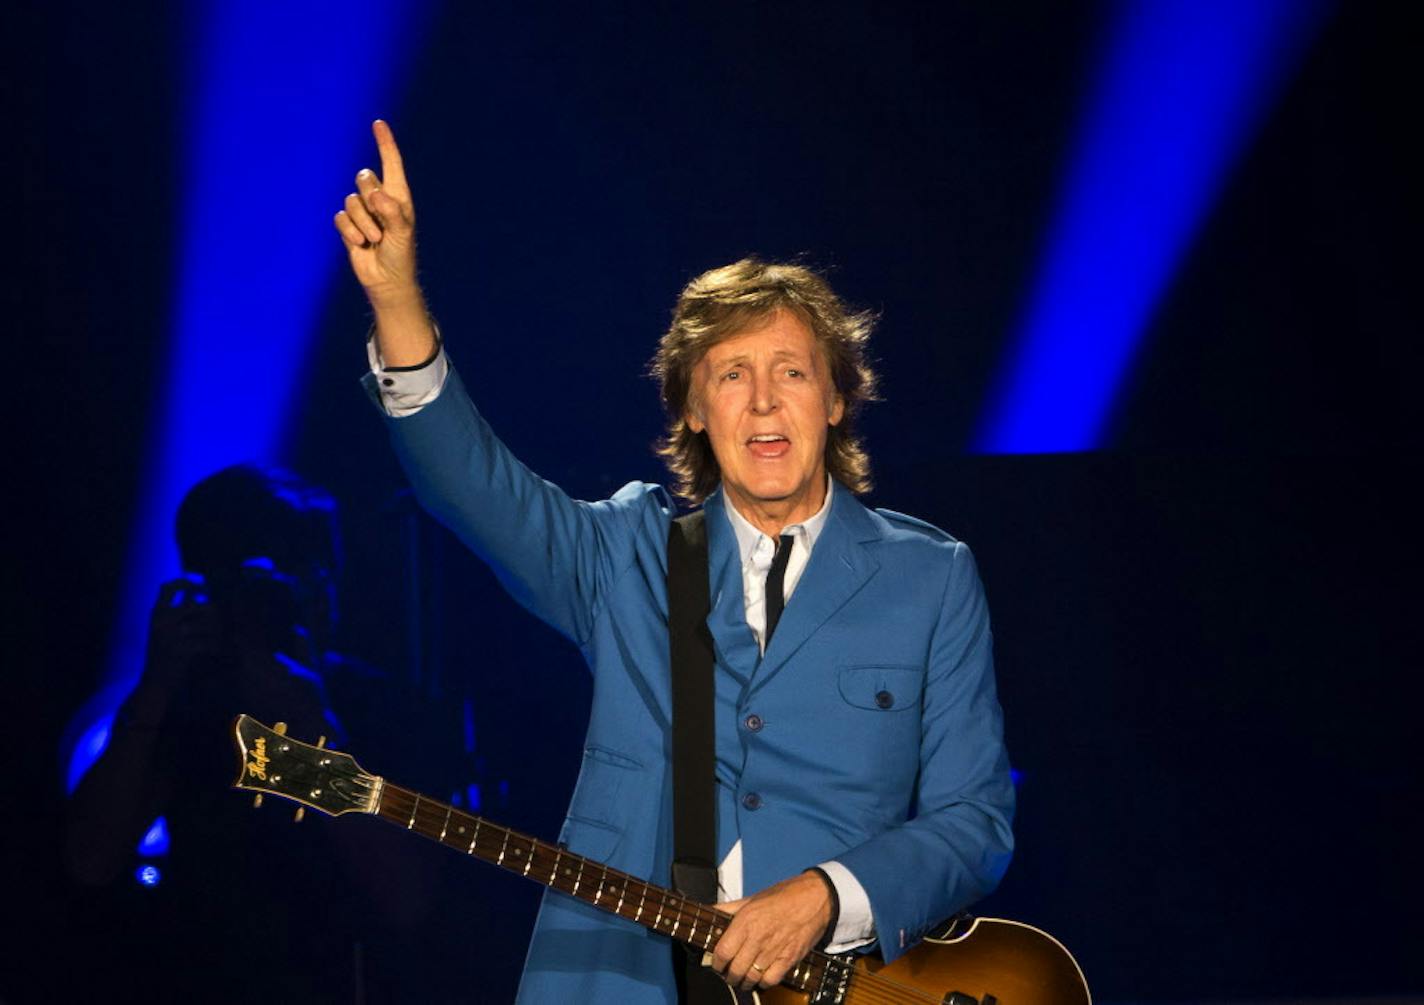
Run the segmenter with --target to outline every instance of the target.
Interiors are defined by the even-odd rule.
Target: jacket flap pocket
[[[571,816],[566,819],[559,838],[559,843],[573,853],[606,864],[622,837],[621,831],[604,824]]]
[[[920,667],[900,666],[855,666],[841,669],[838,681],[840,693],[846,702],[857,707],[874,710],[891,711],[919,707],[925,674]]]
[[[568,812],[569,817],[619,828],[627,812],[620,805],[621,791],[625,779],[642,768],[636,760],[605,747],[590,745],[585,750],[583,762]]]

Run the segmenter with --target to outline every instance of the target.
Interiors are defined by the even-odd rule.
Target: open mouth
[[[786,437],[780,434],[758,434],[748,439],[747,444],[748,448],[755,457],[767,459],[773,459],[781,457],[789,451],[790,443]]]

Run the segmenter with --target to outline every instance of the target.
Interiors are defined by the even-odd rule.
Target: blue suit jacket
[[[707,621],[716,647],[720,853],[743,840],[744,890],[749,895],[821,861],[835,858],[851,870],[868,893],[882,953],[893,960],[934,924],[992,890],[1010,859],[1013,797],[993,677],[988,613],[968,547],[928,525],[894,513],[868,510],[836,484],[829,517],[764,658],[746,624],[739,556],[720,490],[706,501],[712,609]],[[578,644],[594,673],[592,710],[580,774],[560,838],[571,850],[666,886],[671,858],[666,540],[674,509],[661,487],[632,482],[606,501],[578,503],[522,466],[491,432],[453,372],[437,400],[411,416],[388,420],[399,455],[423,504],[488,562],[517,600]],[[545,894],[529,950],[519,998],[525,1002],[675,1002],[667,940],[559,893]],[[744,726],[752,713],[762,719],[759,731]]]

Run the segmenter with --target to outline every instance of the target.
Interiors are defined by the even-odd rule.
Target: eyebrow
[[[747,362],[750,357],[743,352],[734,356],[723,359],[708,359],[711,364],[718,369]],[[773,361],[788,360],[804,364],[808,358],[795,351],[784,349],[780,349],[773,353],[771,357]]]

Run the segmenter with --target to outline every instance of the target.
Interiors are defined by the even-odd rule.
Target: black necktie
[[[767,575],[765,590],[766,600],[766,621],[764,649],[769,646],[774,631],[784,609],[784,577],[789,560],[794,538],[790,535],[780,535],[778,547]]]

